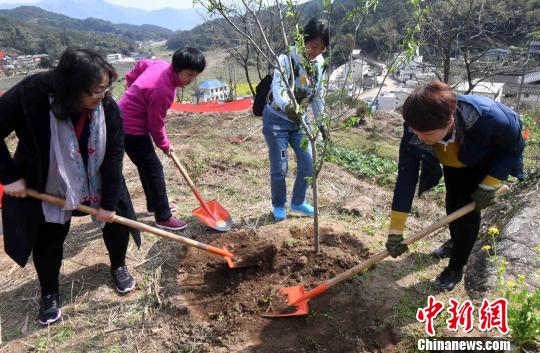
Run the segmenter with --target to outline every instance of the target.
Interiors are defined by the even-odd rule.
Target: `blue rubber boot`
[[[291,211],[294,212],[302,214],[309,217],[314,217],[314,210],[312,206],[306,201],[299,205],[292,204],[291,202]]]
[[[275,220],[277,221],[281,221],[286,219],[286,211],[285,207],[274,207],[273,214]]]

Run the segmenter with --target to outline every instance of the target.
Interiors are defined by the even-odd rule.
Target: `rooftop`
[[[205,80],[207,81],[203,81],[199,86],[199,89],[208,89],[219,88],[227,85],[222,81],[220,80]]]

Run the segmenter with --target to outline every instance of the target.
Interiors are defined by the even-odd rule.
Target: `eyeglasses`
[[[104,98],[111,90],[112,89],[112,85],[111,85],[106,88],[106,89],[98,91],[89,91],[88,93],[91,98],[94,99]]]

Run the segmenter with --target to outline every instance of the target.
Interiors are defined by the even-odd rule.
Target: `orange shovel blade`
[[[234,261],[233,263],[233,256],[225,256],[225,259],[230,269],[241,268],[250,267],[254,267],[258,265],[254,263],[250,263],[237,258],[235,263]],[[229,252],[229,249],[225,246],[223,246],[223,250]]]
[[[274,317],[278,317],[299,316],[308,314],[308,300],[302,301],[294,303],[305,294],[305,290],[303,286],[291,286],[293,287],[280,288],[280,293],[287,296],[289,305],[294,306],[296,310],[288,313],[280,314],[275,314],[263,315],[265,316]]]
[[[230,215],[226,209],[222,206],[214,199],[208,202],[207,204],[209,212],[207,212],[203,206],[199,207],[191,212],[202,222],[212,228],[219,231],[227,231],[231,228],[232,220]]]

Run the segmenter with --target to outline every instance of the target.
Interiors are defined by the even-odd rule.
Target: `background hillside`
[[[23,6],[9,10],[0,10],[0,46],[17,49],[28,54],[43,52],[54,55],[67,45],[77,45],[97,47],[109,52],[125,52],[133,50],[136,46],[135,41],[158,41],[167,40],[167,49],[174,50],[189,45],[205,50],[237,45],[240,38],[231,29],[223,19],[213,19],[197,25],[203,21],[196,9],[179,10],[173,9],[164,9],[157,11],[148,11],[127,8],[110,4],[102,0],[80,1],[44,0],[33,6]],[[388,55],[398,50],[402,31],[411,20],[411,8],[402,0],[381,0],[376,11],[365,18],[355,39],[353,36],[354,24],[346,20],[347,15],[353,10],[357,3],[353,0],[335,0],[333,11],[333,36],[335,64],[345,62],[351,41],[367,55],[388,60]],[[509,33],[514,33],[519,28],[527,28],[531,31],[538,30],[537,20],[540,16],[540,0],[506,0],[502,1],[486,0],[484,6],[488,8],[493,31],[500,28]],[[320,15],[322,8],[322,0],[313,0],[298,6],[303,23],[313,16]],[[503,47],[525,45],[526,37],[522,35],[502,37],[496,45]],[[160,25],[134,25],[129,23],[156,23]],[[272,21],[272,17],[261,14],[266,21]],[[155,18],[150,20],[148,16],[152,12]],[[166,28],[183,29],[174,32]],[[0,7],[15,6],[5,4]],[[54,12],[41,9],[47,8]]]
[[[151,25],[138,26],[123,24],[114,24],[110,22],[93,18],[81,20],[43,10],[33,6],[25,6],[9,10],[0,10],[0,48],[10,48],[15,49],[25,54],[45,53],[56,57],[66,46],[80,46],[98,48],[108,53],[113,52],[129,53],[137,48],[137,41],[162,41],[167,39],[173,32],[167,29]]]
[[[334,54],[342,57],[343,62],[348,53],[340,53],[346,43],[354,40],[356,48],[361,48],[364,53],[382,59],[388,59],[388,54],[397,52],[403,32],[411,20],[412,9],[402,0],[386,0],[380,1],[376,11],[365,18],[356,38],[352,36],[355,24],[346,20],[348,14],[357,6],[355,0],[335,0],[332,17],[333,32],[332,41],[335,45]],[[540,17],[540,0],[486,0],[483,5],[489,13],[492,31],[503,30],[507,33],[518,32],[518,28],[526,28],[531,32],[539,30],[538,21]],[[187,45],[194,45],[204,50],[223,46],[232,43],[237,43],[239,38],[222,19],[214,19],[189,30],[175,32],[170,38],[167,43],[168,48],[172,50]],[[306,22],[309,18],[320,15],[322,10],[322,0],[313,0],[298,6],[302,22]],[[522,35],[510,35],[503,38],[496,44],[504,47],[525,45],[526,37]],[[432,4],[441,3],[441,1],[433,1]],[[480,48],[484,43],[478,43]]]
[[[97,18],[116,23],[123,23],[135,25],[141,25],[145,24],[156,25],[167,28],[171,30],[183,30],[190,29],[204,21],[196,9],[185,9],[165,8],[151,11],[115,5],[102,0],[43,0],[31,5],[33,5],[42,9],[75,18],[79,19],[92,18]],[[28,4],[0,4],[0,8],[9,9]]]

